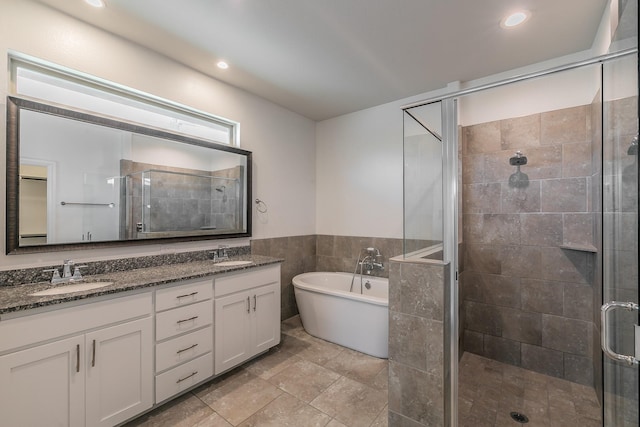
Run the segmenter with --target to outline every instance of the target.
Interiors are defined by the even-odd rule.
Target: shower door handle
[[[635,325],[635,356],[625,355],[617,353],[610,347],[608,325],[607,320],[608,318],[607,313],[611,310],[619,308],[622,308],[629,311],[633,310],[640,311],[640,305],[632,302],[619,302],[613,301],[603,305],[601,308],[601,344],[603,352],[611,359],[625,362],[630,365],[634,365],[640,364],[640,326]]]

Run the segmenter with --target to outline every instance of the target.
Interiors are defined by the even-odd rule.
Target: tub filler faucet
[[[375,270],[384,270],[384,265],[382,261],[382,256],[379,250],[373,247],[369,247],[360,251],[351,281],[350,292],[352,292],[355,279],[359,266],[360,270],[360,293],[363,294],[363,274],[370,275]],[[362,258],[363,253],[367,254]],[[370,283],[367,289],[371,287]]]
[[[378,249],[371,247],[365,249],[367,254],[359,263],[361,270],[362,275],[362,269],[366,270],[366,274],[370,275],[373,270],[384,270],[384,265],[382,261],[382,256]]]

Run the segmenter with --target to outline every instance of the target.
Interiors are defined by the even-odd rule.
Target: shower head
[[[521,151],[517,151],[514,156],[509,159],[509,161],[510,165],[515,166],[527,165],[527,157],[523,155]]]
[[[216,191],[220,192],[224,192],[226,188],[223,184],[222,186],[218,187],[215,188]]]

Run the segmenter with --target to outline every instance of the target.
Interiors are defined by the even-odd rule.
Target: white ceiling
[[[66,13],[154,50],[211,76],[260,96],[314,120],[321,120],[444,87],[451,82],[472,80],[591,48],[607,0],[172,0],[108,0],[106,9],[96,10],[80,0],[38,0]],[[510,12],[521,8],[530,10],[533,16],[522,26],[508,31],[499,26],[500,19]],[[214,66],[220,58],[229,62],[230,68],[223,71]]]

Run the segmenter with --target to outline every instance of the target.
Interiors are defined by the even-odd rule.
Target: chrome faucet
[[[46,269],[42,271],[45,272],[53,272],[50,282],[52,284],[57,284],[62,282],[65,281],[61,278],[59,270],[56,268],[52,268],[54,269]]]
[[[384,270],[384,265],[382,261],[382,256],[378,249],[371,247],[365,249],[367,254],[359,264],[361,267],[361,272],[363,268],[366,270],[366,274],[370,274],[374,270]]]
[[[52,276],[50,282],[52,284],[57,284],[61,283],[82,281],[83,277],[80,271],[81,268],[88,267],[85,265],[75,265],[74,261],[70,260],[64,260],[63,262],[62,277],[58,268],[48,269],[42,271],[45,272],[52,272]]]
[[[65,279],[69,279],[72,277],[72,273],[71,269],[72,269],[74,265],[74,261],[70,260],[64,260],[63,263],[63,273],[62,278]]]
[[[214,256],[214,260],[213,258],[214,263],[224,260],[228,260],[229,258],[228,252],[229,246],[230,245],[219,245],[217,249],[212,252]]]
[[[351,281],[350,290],[348,291],[352,292],[358,268],[360,268],[360,293],[363,294],[363,274],[370,275],[373,270],[384,270],[384,265],[382,261],[382,256],[379,250],[373,247],[368,247],[368,248],[361,250],[359,254]],[[366,254],[363,259],[361,256],[366,250]],[[370,285],[365,288],[369,289],[371,286],[369,282],[366,282]]]

